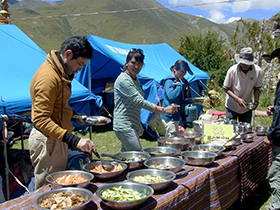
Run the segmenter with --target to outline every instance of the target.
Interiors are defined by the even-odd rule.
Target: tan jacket
[[[32,103],[32,110],[31,114],[32,120],[36,128],[46,135],[61,141],[66,132],[66,131],[71,132],[73,131],[73,127],[71,121],[73,115],[73,111],[68,103],[71,95],[71,80],[68,80],[64,70],[64,65],[59,60],[54,50],[50,52],[58,68],[57,69],[51,58],[50,54],[47,55],[47,59],[39,68],[33,77],[30,87],[30,91]]]

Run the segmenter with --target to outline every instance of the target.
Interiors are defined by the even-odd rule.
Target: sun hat
[[[185,71],[192,72],[189,66],[186,62],[179,62],[181,63],[176,63],[175,66],[176,70],[179,71]]]
[[[241,48],[240,54],[235,54],[235,59],[237,63],[240,63],[248,65],[252,65],[256,63],[257,61],[257,59],[254,59],[253,52],[251,47],[247,47],[242,49]]]

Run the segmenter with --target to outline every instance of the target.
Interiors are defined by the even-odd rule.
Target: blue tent
[[[122,43],[98,37],[93,35],[89,35],[88,40],[94,49],[93,58],[87,64],[82,71],[78,73],[76,79],[95,94],[101,94],[105,89],[107,84],[115,80],[118,75],[120,74],[125,63],[126,57],[131,48],[141,48],[144,52],[145,56],[144,65],[138,76],[145,92],[145,98],[150,101],[156,103],[163,98],[163,91],[159,85],[160,80],[171,74],[170,67],[178,60],[185,60],[189,65],[193,73],[192,75],[188,74],[185,77],[191,85],[192,89],[191,93],[193,97],[199,97],[202,90],[205,90],[207,81],[210,78],[208,74],[199,69],[193,65],[175,50],[166,43],[147,45],[141,45]],[[145,127],[148,127],[149,118],[151,114],[149,111],[142,109],[141,120]],[[112,100],[112,98],[108,100]]]
[[[4,113],[4,107],[7,114],[12,114],[30,111],[31,107],[31,102],[29,90],[31,79],[38,68],[46,59],[46,53],[15,25],[0,25],[0,47],[1,45],[0,56],[1,60],[0,65],[0,82],[1,86],[0,93],[0,114]],[[72,85],[72,95],[69,103],[73,109],[81,113],[92,115],[95,113],[90,113],[93,108],[91,107],[101,107],[102,103],[102,98],[93,94],[76,80],[73,80]]]

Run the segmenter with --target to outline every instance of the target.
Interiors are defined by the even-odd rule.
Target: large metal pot
[[[158,146],[162,146],[176,148],[178,151],[179,152],[183,151],[188,150],[191,148],[191,141],[189,139],[181,137],[162,137],[158,139]]]
[[[199,132],[195,131],[180,131],[175,133],[175,136],[179,137],[183,137],[189,139],[191,143],[191,146],[195,146],[194,145],[203,143],[203,134]]]

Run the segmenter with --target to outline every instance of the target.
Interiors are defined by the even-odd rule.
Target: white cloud
[[[226,22],[227,23],[229,23],[240,20],[242,18],[240,17],[233,17],[229,18]]]
[[[221,12],[216,10],[212,10],[209,12],[210,18],[208,19],[216,23],[224,23],[225,21],[225,15]]]

